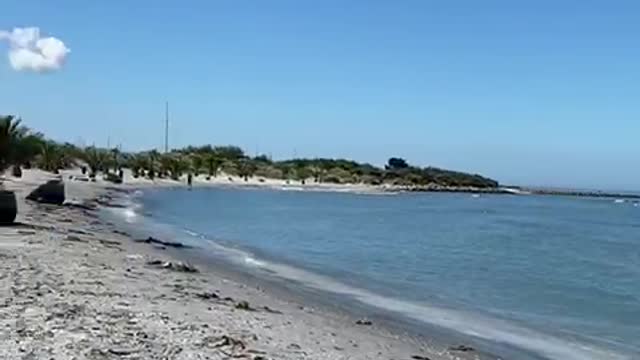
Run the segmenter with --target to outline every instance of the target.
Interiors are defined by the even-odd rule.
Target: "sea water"
[[[546,196],[443,194],[404,194],[386,195],[220,188],[145,190],[137,195],[137,205],[121,212],[129,223],[145,218],[184,234],[186,241],[212,256],[222,257],[240,266],[261,270],[266,274],[345,298],[419,322],[436,326],[475,338],[515,347],[548,359],[568,360],[597,359],[640,359],[640,206],[632,201]]]

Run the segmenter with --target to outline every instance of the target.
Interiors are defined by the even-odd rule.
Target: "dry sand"
[[[359,184],[342,184],[314,183],[311,178],[303,184],[302,181],[265,178],[261,177],[252,177],[247,179],[222,173],[217,176],[207,179],[207,175],[201,175],[193,177],[193,186],[200,187],[238,187],[265,188],[277,190],[302,191],[348,192],[361,193],[374,193],[378,194],[401,190],[401,188],[388,185],[382,185],[378,186],[358,183]],[[133,177],[131,171],[124,169],[124,183],[131,187],[159,187],[184,186],[188,178],[184,174],[179,181],[164,178],[151,180],[142,177],[136,178]]]
[[[51,176],[38,171],[26,171],[22,180],[5,180],[4,188],[17,191],[21,226],[0,227],[0,347],[0,359],[320,359],[443,359],[474,358],[474,354],[432,350],[426,343],[420,344],[377,327],[360,325],[339,315],[330,314],[229,279],[208,269],[193,273],[184,272],[163,265],[179,263],[164,251],[133,240],[96,216],[95,212],[77,207],[45,205],[25,202],[24,198],[29,191]],[[88,201],[109,191],[103,184],[67,181],[67,197],[79,201]],[[152,260],[159,260],[160,265],[149,265]]]

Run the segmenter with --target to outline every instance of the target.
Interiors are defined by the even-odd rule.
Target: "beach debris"
[[[106,247],[120,249],[120,247],[121,243],[119,241],[113,240],[102,239],[98,239],[99,242]]]
[[[235,304],[234,308],[241,310],[250,311],[254,311],[253,307],[252,309],[248,301],[244,300],[242,300]]]
[[[177,262],[165,261],[156,259],[147,262],[147,265],[153,266],[180,272],[195,273],[199,271],[193,266],[187,263],[182,262],[178,261]]]
[[[196,293],[195,296],[204,300],[217,299],[219,299],[219,295],[218,295],[214,292],[204,292],[202,293]]]
[[[278,310],[271,309],[270,307],[266,306],[263,307],[264,311],[265,311],[272,314],[282,314],[284,313]]]
[[[464,345],[457,345],[459,346],[454,346],[449,348],[450,351],[463,352],[469,352],[474,351],[476,350],[472,347]]]
[[[114,355],[121,356],[125,356],[133,354],[139,351],[135,349],[111,348],[107,350],[109,351],[108,352]]]
[[[428,357],[419,355],[413,355],[411,358],[415,360],[432,360]]]
[[[115,229],[117,230],[113,230],[113,233],[116,234],[128,237],[130,235],[126,232],[122,231]]]
[[[365,319],[360,319],[356,321],[356,323],[357,325],[370,326],[373,324],[371,320]]]
[[[222,347],[229,347],[229,346],[234,350],[245,350],[246,348],[246,344],[241,340],[236,339],[227,335],[224,335],[217,339],[218,340],[214,345],[213,343],[213,347],[217,348]]]
[[[87,241],[77,236],[73,235],[67,235],[65,238],[66,241],[79,242],[87,242]]]
[[[86,231],[81,229],[77,229],[69,228],[68,231],[70,233],[85,235],[90,235],[90,233]]]
[[[149,236],[151,237],[149,237],[145,239],[141,239],[133,240],[136,242],[152,244],[155,244],[169,247],[180,248],[188,248],[188,246],[184,244],[179,242],[167,241],[162,240]]]
[[[113,198],[107,195],[103,195],[95,199],[95,202],[100,205],[107,207],[114,208],[124,208],[128,207],[126,205],[113,202]]]
[[[75,200],[66,200],[62,205],[67,207],[83,209],[84,210],[89,210],[91,211],[96,209],[96,205],[90,202],[87,202]]]
[[[27,196],[26,199],[37,202],[42,203],[58,205],[62,205],[65,201],[65,190],[64,183],[60,180],[50,180],[44,184],[40,185]]]

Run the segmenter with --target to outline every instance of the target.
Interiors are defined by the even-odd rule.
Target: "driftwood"
[[[188,248],[188,246],[184,244],[179,242],[167,241],[161,240],[153,237],[149,237],[146,239],[138,239],[133,241],[137,242],[161,245],[169,247],[180,248]]]

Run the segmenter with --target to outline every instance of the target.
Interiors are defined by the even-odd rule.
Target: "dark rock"
[[[248,301],[243,300],[237,303],[236,302],[235,308],[240,310],[253,311],[254,309],[250,307],[250,305]]]
[[[22,176],[22,171],[20,166],[13,166],[12,169],[12,176],[19,178],[23,177]]]
[[[105,177],[104,175],[104,180],[107,181],[117,184],[122,184],[123,181],[121,177],[116,174],[110,173],[106,173]]]
[[[415,360],[432,360],[428,357],[419,355],[413,355],[411,358]]]
[[[450,351],[465,352],[470,352],[475,350],[474,348],[464,345],[457,345],[459,346],[450,347],[449,349]]]
[[[42,203],[58,205],[62,205],[65,201],[65,192],[64,183],[60,180],[51,180],[46,183],[39,186],[28,195],[26,199]]]
[[[17,205],[15,195],[15,193],[11,191],[6,191],[2,190],[0,193],[0,224],[4,225],[8,224],[12,224],[15,220],[17,213]]]
[[[359,325],[370,326],[372,325],[372,321],[365,319],[360,319],[356,321],[356,324]]]

